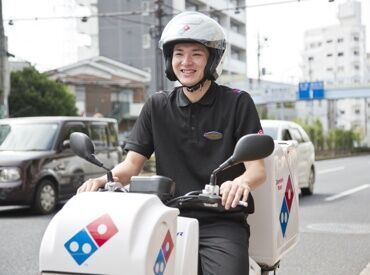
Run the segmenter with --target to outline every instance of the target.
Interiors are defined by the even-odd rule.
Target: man
[[[160,41],[160,45],[164,55],[167,77],[171,80],[180,82],[182,86],[176,88],[170,93],[162,92],[156,93],[147,100],[125,147],[128,152],[126,159],[112,170],[113,174],[120,183],[127,184],[132,176],[139,174],[146,160],[155,152],[157,174],[171,178],[176,182],[176,195],[183,195],[190,191],[201,190],[208,183],[211,172],[232,155],[237,140],[246,134],[262,132],[262,130],[255,106],[249,94],[214,83],[221,71],[221,61],[226,46],[225,35],[220,25],[212,19],[198,12],[183,12],[172,19],[165,28]],[[249,193],[265,180],[264,160],[257,160],[231,167],[217,177],[225,213],[213,213],[209,211],[182,211],[181,215],[198,218],[200,227],[199,253],[200,257],[199,274],[246,275],[249,271],[248,253],[249,227],[246,221],[247,214],[253,212],[253,200]],[[94,191],[106,184],[105,176],[85,182],[77,192]],[[249,202],[245,212],[230,211],[231,208],[235,208],[240,200]]]

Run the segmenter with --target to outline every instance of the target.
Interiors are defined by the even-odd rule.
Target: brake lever
[[[212,204],[217,204],[221,205],[221,200],[222,198],[220,196],[212,194],[199,194],[199,198],[203,203]],[[248,203],[243,201],[239,201],[238,204],[240,206],[244,207],[248,207]]]

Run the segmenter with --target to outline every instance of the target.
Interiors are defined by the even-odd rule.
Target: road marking
[[[354,224],[334,223],[318,223],[314,224],[309,224],[304,228],[300,228],[300,231],[305,232],[311,233],[318,232],[322,232],[340,234],[370,234],[370,224]]]
[[[332,168],[321,170],[320,170],[316,173],[320,174],[323,174],[342,170],[346,167],[342,166],[341,166],[339,167]]]
[[[325,201],[332,201],[349,195],[363,190],[370,187],[370,184],[365,184],[360,186],[359,186],[348,190],[332,196],[325,198]]]

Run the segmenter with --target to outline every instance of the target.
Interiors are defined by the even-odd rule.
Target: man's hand
[[[227,181],[223,183],[222,184],[220,188],[220,194],[222,194],[222,204],[225,208],[227,210],[231,208],[235,208],[238,204],[241,199],[243,202],[247,202],[248,196],[251,190],[249,185],[247,181],[243,181],[241,177],[239,177],[231,181]]]
[[[86,181],[78,188],[77,193],[87,192],[91,192],[96,191],[100,188],[103,188],[107,182],[106,179],[98,178],[94,178],[96,179],[89,179]]]

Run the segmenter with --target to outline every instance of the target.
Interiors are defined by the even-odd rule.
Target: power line
[[[9,18],[2,21],[7,22],[11,25],[18,21],[39,21],[48,20],[67,19],[65,20],[72,19],[79,19],[85,23],[89,18],[93,18],[97,17],[99,18],[110,17],[114,17],[131,16],[140,15],[155,14],[158,10],[144,11],[140,11],[133,11],[115,12],[99,13],[90,15],[80,16],[60,16],[38,17],[11,18]],[[314,0],[284,0],[286,1],[271,2],[249,5],[244,5],[232,7],[228,7],[220,9],[216,9],[198,10],[200,12],[211,13],[213,12],[234,10],[236,12],[239,10],[268,6],[281,5],[285,4],[305,2]],[[183,11],[174,8],[169,5],[162,2],[162,6],[169,8],[177,12],[171,13],[165,12],[162,16],[173,16]],[[328,2],[334,2],[334,0],[328,0]]]

